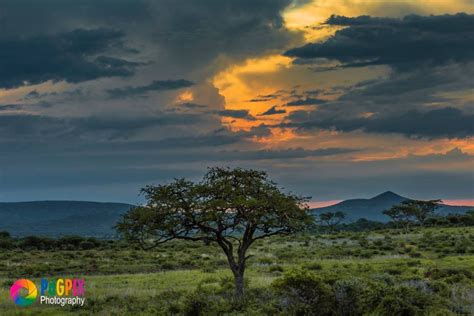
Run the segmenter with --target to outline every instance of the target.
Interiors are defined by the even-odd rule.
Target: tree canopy
[[[143,248],[148,249],[174,239],[201,241],[218,244],[224,252],[236,280],[236,294],[243,295],[243,278],[248,249],[256,240],[279,234],[291,234],[304,229],[313,223],[313,218],[309,213],[306,199],[290,193],[285,193],[270,180],[265,172],[249,169],[210,168],[202,181],[196,183],[183,179],[177,179],[172,183],[155,186],[148,186],[141,190],[147,201],[146,205],[133,208],[123,216],[122,220],[117,224],[117,228],[127,239],[138,242]]]
[[[402,226],[406,230],[408,230],[411,223],[417,222],[419,225],[423,226],[427,219],[434,214],[435,210],[438,208],[441,201],[439,200],[430,200],[426,201],[418,200],[407,200],[399,204],[394,206],[387,210],[383,211],[383,213],[391,218],[393,222]]]
[[[345,219],[346,215],[344,212],[338,211],[336,212],[329,212],[321,213],[319,216],[319,220],[324,226],[328,227],[331,232],[335,231],[336,227]]]

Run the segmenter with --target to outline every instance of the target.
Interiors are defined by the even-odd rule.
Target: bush
[[[284,268],[280,265],[273,265],[269,267],[269,272],[277,272],[279,273],[284,272]]]
[[[313,263],[309,263],[304,266],[305,269],[310,270],[322,270],[322,268],[323,268],[321,264],[316,262],[311,262]]]
[[[14,244],[12,240],[10,239],[4,239],[0,238],[0,249],[10,249],[14,248]]]
[[[202,272],[207,273],[213,273],[217,271],[217,267],[212,265],[208,265],[204,267],[201,270]]]
[[[439,315],[443,315],[444,308],[442,306],[443,302],[442,302],[434,296],[428,294],[411,287],[404,286],[394,288],[390,288],[386,293],[376,310],[377,315],[403,316],[406,315],[431,315],[435,312]],[[450,314],[447,310],[445,315]]]
[[[79,247],[79,246],[84,240],[85,239],[79,236],[65,236],[58,239],[58,244],[62,246],[66,249],[71,249],[71,251],[73,247]]]
[[[474,273],[470,270],[458,268],[457,269],[451,268],[447,268],[443,269],[432,269],[426,272],[425,276],[430,278],[434,280],[443,280],[449,283],[459,283],[465,281],[469,282],[469,280],[474,280]]]
[[[52,239],[34,236],[30,236],[26,237],[20,241],[19,246],[22,249],[31,249],[46,250],[54,248],[56,245],[56,241]]]
[[[258,258],[258,263],[262,265],[269,265],[273,264],[275,260],[271,258],[268,257]]]
[[[357,279],[352,279],[348,280],[337,280],[333,286],[333,288],[335,299],[335,309],[337,315],[362,315],[366,309],[365,304],[365,298],[368,287],[366,286],[368,285]]]
[[[89,241],[82,241],[79,245],[80,249],[85,250],[93,249],[95,246],[95,244]]]
[[[279,298],[279,303],[280,307],[284,312],[289,314],[308,315],[314,314],[321,315],[331,315],[331,310],[334,305],[334,298],[331,287],[311,272],[304,271],[291,271],[282,278],[274,281],[273,286]]]
[[[194,316],[199,315],[216,315],[229,314],[230,312],[242,310],[245,306],[245,302],[239,302],[234,300],[232,294],[228,295],[228,291],[227,286],[221,289],[214,287],[206,287],[198,286],[198,288],[184,297],[182,312],[177,314],[192,315]]]
[[[161,269],[166,270],[172,270],[177,268],[177,267],[174,263],[170,262],[163,262],[165,263],[161,264]]]

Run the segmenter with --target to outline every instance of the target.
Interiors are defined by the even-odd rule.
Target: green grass
[[[116,243],[102,249],[71,251],[8,250],[0,253],[0,315],[61,315],[65,313],[111,315],[133,314],[140,315],[162,313],[164,304],[173,310],[173,304],[186,304],[186,295],[198,289],[216,289],[222,286],[223,280],[232,278],[223,255],[217,247],[196,243],[174,242],[152,251],[144,251]],[[474,290],[474,281],[455,271],[474,271],[474,227],[464,228],[434,228],[418,229],[407,236],[395,230],[390,230],[367,233],[340,233],[335,235],[321,236],[308,235],[288,237],[277,237],[256,243],[251,250],[252,257],[246,274],[250,289],[269,289],[274,280],[281,277],[285,271],[300,269],[311,271],[328,282],[356,277],[371,280],[387,279],[399,283],[416,280],[426,280],[435,281],[434,276],[438,270],[454,270],[453,275],[436,277],[450,285]],[[22,277],[33,279],[37,284],[40,277],[84,277],[86,281],[86,306],[82,308],[43,306],[38,303],[26,308],[16,307],[9,298],[9,288],[13,281]]]
[[[231,277],[231,273],[226,269],[222,269],[211,273],[207,273],[197,270],[182,270],[145,274],[100,275],[94,276],[85,276],[86,284],[86,301],[89,305],[104,302],[108,302],[109,306],[102,313],[107,316],[113,310],[114,305],[126,302],[128,300],[135,301],[137,300],[145,302],[154,298],[164,292],[190,290],[195,288],[200,284],[217,285],[220,278]],[[9,289],[4,284],[6,280],[2,279],[1,281],[4,286],[0,289],[0,315],[60,315],[64,313],[77,313],[82,311],[81,310],[36,304],[24,308],[16,306],[9,298]],[[262,275],[253,271],[249,271],[248,275],[254,287],[265,287],[271,284],[275,277],[270,275]],[[89,313],[89,309],[85,308],[82,312]],[[35,284],[39,283],[39,279],[33,279]],[[73,277],[82,277],[75,274]]]

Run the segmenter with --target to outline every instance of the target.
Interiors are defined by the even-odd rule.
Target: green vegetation
[[[233,169],[216,167],[209,169],[202,181],[195,183],[182,179],[177,179],[173,183],[156,186],[149,186],[143,189],[147,202],[146,206],[135,207],[125,214],[116,227],[130,242],[135,242],[145,249],[150,249],[172,240],[184,240],[218,245],[225,255],[229,266],[234,276],[236,298],[242,299],[244,295],[244,275],[250,255],[248,255],[250,248],[256,241],[273,236],[294,234],[312,226],[313,220],[305,199],[292,194],[284,193],[270,180],[264,171],[237,168]]]
[[[393,222],[406,230],[413,224],[417,224],[423,226],[427,220],[433,216],[436,209],[440,206],[441,200],[431,200],[427,201],[415,200],[406,200],[397,205],[392,206],[390,209],[383,211],[383,213],[391,218]]]
[[[437,315],[473,314],[474,309],[474,227],[413,227],[408,233],[398,229],[386,229],[356,232],[343,231],[333,234],[301,234],[293,236],[275,236],[262,240],[257,240],[249,252],[252,256],[248,261],[246,274],[247,292],[244,300],[239,302],[234,299],[233,277],[224,254],[218,246],[202,242],[172,241],[149,251],[118,241],[84,239],[79,237],[54,240],[40,238],[33,243],[31,238],[11,239],[7,234],[0,234],[2,242],[10,244],[9,249],[4,249],[0,254],[0,314],[61,314],[66,313],[110,315],[144,315],[167,314],[208,315],[222,314],[271,315],[305,314],[326,315]],[[8,298],[8,291],[13,281],[22,277],[34,277],[85,276],[87,306],[80,308],[35,305],[25,308],[16,307]],[[91,249],[76,247],[86,242],[93,244]],[[56,245],[44,250],[38,250],[52,242]]]
[[[0,232],[0,315],[28,314],[59,315],[67,314],[130,315],[426,315],[474,315],[474,211],[445,217],[433,216],[440,201],[405,201],[384,212],[392,218],[391,223],[380,223],[362,219],[350,224],[342,223],[346,215],[340,211],[323,213],[317,216],[320,225],[315,225],[303,198],[282,192],[263,172],[251,170],[211,168],[201,182],[195,183],[181,179],[166,185],[146,187],[143,191],[148,203],[127,212],[116,226],[125,239],[113,240],[67,236],[56,239],[33,236],[13,239],[8,232]],[[38,282],[42,278],[85,278],[86,307],[64,307],[35,304],[26,308],[17,307],[8,297],[9,288],[16,279],[27,278]]]
[[[320,225],[322,225],[327,228],[330,232],[334,232],[339,224],[343,221],[346,215],[344,212],[337,211],[339,212],[327,212],[319,214],[320,215],[315,218],[319,221]]]

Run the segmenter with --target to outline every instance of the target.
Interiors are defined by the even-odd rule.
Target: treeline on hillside
[[[391,229],[400,228],[399,224],[392,221],[385,223],[370,220],[363,218],[361,218],[356,221],[351,223],[342,223],[338,224],[332,229],[324,225],[318,225],[316,229],[320,232],[330,232],[331,230],[338,231],[351,231],[355,232],[364,231],[368,231],[384,229]],[[427,219],[423,226],[426,227],[461,227],[474,226],[474,211],[469,211],[464,214],[451,214],[444,216],[438,216]],[[420,223],[412,222],[410,227],[420,227]]]
[[[350,231],[354,232],[363,231],[369,231],[385,229],[402,229],[406,232],[415,227],[451,227],[474,226],[474,210],[470,210],[464,214],[450,214],[446,216],[435,215],[435,211],[441,201],[437,200],[423,201],[413,200],[409,200],[395,206],[382,212],[392,219],[386,223],[368,220],[363,218],[351,223],[342,223],[345,218],[345,213],[341,212],[327,212],[319,214],[315,216],[315,227],[313,231],[317,233],[333,233],[343,231]],[[108,249],[113,248],[118,243],[123,243],[126,241],[112,240],[102,240],[91,237],[71,236],[66,236],[54,239],[54,238],[35,236],[29,236],[22,238],[14,238],[7,232],[0,232],[0,249],[19,249],[28,250],[32,249],[45,250],[85,250],[97,248]]]
[[[86,250],[98,248],[99,249],[109,249],[121,241],[107,240],[100,240],[92,237],[70,236],[66,236],[55,239],[55,238],[42,237],[38,236],[29,236],[22,238],[13,238],[8,232],[0,231],[0,249],[12,249],[35,250]]]
[[[97,239],[92,237],[70,236],[66,236],[58,238],[54,238],[35,236],[29,236],[22,238],[14,238],[7,232],[0,232],[0,249],[18,249],[29,250],[33,249],[42,250],[77,250],[100,249],[108,249],[116,247],[118,243],[125,243],[121,240],[109,240]],[[317,224],[314,232],[321,233],[327,233],[345,231],[353,232],[400,228],[399,224],[393,221],[385,223],[369,220],[362,218],[352,223],[324,223],[317,219]],[[472,210],[464,214],[453,214],[441,217],[442,216],[430,217],[424,223],[423,227],[459,227],[474,226],[474,211]],[[416,227],[421,225],[414,221],[410,227]]]
[[[400,228],[407,232],[414,226],[427,226],[431,227],[436,226],[469,226],[474,225],[474,210],[470,210],[464,214],[450,214],[446,216],[437,215],[435,212],[441,205],[441,200],[406,200],[397,205],[393,205],[390,209],[384,210],[381,212],[392,220],[387,223],[383,223],[364,219],[360,219],[353,223],[348,224],[342,223],[346,215],[344,212],[327,212],[316,215],[316,222],[318,224],[318,231],[323,232],[330,233],[343,230],[348,231],[360,231],[390,228]]]

